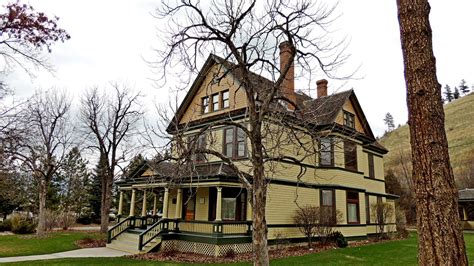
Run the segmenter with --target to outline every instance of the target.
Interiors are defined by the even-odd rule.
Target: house
[[[266,211],[269,245],[280,241],[301,242],[306,240],[292,220],[298,206],[314,205],[333,215],[341,213],[336,228],[349,238],[364,238],[377,232],[377,220],[370,206],[380,202],[387,202],[393,205],[397,196],[385,193],[383,157],[388,151],[377,142],[353,90],[344,91],[331,95],[327,94],[327,80],[317,81],[317,99],[312,98],[294,90],[294,69],[290,70],[285,80],[282,92],[293,100],[299,108],[279,106],[287,116],[286,122],[303,121],[310,126],[300,129],[323,133],[316,144],[309,142],[304,146],[318,152],[296,165],[291,161],[282,159],[275,163],[267,173],[268,185]],[[119,214],[126,218],[109,230],[109,247],[138,252],[146,252],[158,248],[220,256],[231,250],[238,253],[251,251],[252,207],[249,200],[250,194],[240,181],[238,173],[217,157],[195,154],[192,169],[167,163],[147,166],[139,178],[117,182],[120,189]],[[210,55],[177,111],[176,118],[167,129],[170,134],[181,134],[190,139],[205,126],[218,121],[233,121],[244,125],[248,119],[246,92],[240,86],[240,74],[234,71],[216,82],[216,77],[232,68],[231,63],[215,55]],[[203,138],[199,137],[197,145],[220,151],[251,178],[249,159],[250,149],[241,128],[222,124]],[[251,80],[263,88],[272,86],[273,82],[257,74],[252,74]],[[298,152],[287,142],[275,145],[289,153]],[[281,64],[287,64],[286,47],[284,43],[280,47]],[[131,199],[128,213],[124,213],[124,197]],[[394,219],[387,224],[386,230],[395,230]],[[289,142],[299,137],[287,137]],[[141,214],[134,211],[141,206]],[[175,171],[180,171],[179,176],[173,175]],[[161,219],[155,215],[162,212]],[[268,143],[275,140],[270,138]]]
[[[459,190],[459,201],[458,199],[459,205],[459,212],[463,229],[468,230],[474,230],[474,189],[470,188],[464,188],[466,189]]]

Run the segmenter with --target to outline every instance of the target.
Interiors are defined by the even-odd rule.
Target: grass
[[[303,256],[280,259],[271,261],[271,265],[369,265],[417,265],[417,239],[415,234],[411,234],[408,239],[372,244],[364,246],[325,251],[318,253]],[[12,263],[12,265],[134,265],[138,264],[143,265],[164,265],[168,266],[175,265],[184,265],[179,263],[163,262],[142,261],[126,258],[82,258],[80,259],[63,259]],[[474,261],[474,234],[465,234],[466,247],[470,261]],[[251,265],[248,263],[242,263],[238,264],[220,264],[223,265],[230,265],[234,266],[241,265]],[[201,264],[192,264],[195,265],[203,265]]]
[[[472,134],[474,127],[473,119],[474,115],[474,92],[444,106],[445,112],[445,128],[448,140],[450,157],[455,176],[459,177],[463,175],[463,167],[474,160],[474,134]],[[387,134],[380,139],[380,143],[386,147],[390,152],[384,158],[385,170],[392,169],[400,171],[400,153],[408,161],[410,160],[411,152],[410,144],[409,129],[407,125],[404,125]]]
[[[88,238],[101,238],[106,237],[101,234],[93,232],[71,231],[66,231],[64,232],[53,232],[43,236],[29,235],[14,235],[0,236],[0,257],[24,256],[31,255],[37,255],[54,253],[77,249],[79,248],[73,243],[77,240]]]

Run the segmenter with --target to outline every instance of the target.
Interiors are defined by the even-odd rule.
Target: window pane
[[[354,200],[358,201],[358,192],[347,192],[347,199],[350,200]]]
[[[375,178],[374,167],[374,156],[372,154],[368,154],[368,159],[369,173],[369,177],[374,178]]]
[[[370,223],[370,206],[369,195],[365,195],[365,201],[366,217],[366,223]]]
[[[358,221],[357,208],[357,204],[353,203],[348,203],[348,223],[357,223]]]
[[[233,141],[233,133],[234,133],[232,128],[228,129],[226,129],[225,132],[225,143],[232,143]]]
[[[215,111],[219,110],[219,94],[214,94],[212,97],[212,101],[213,111]]]
[[[333,206],[333,197],[332,192],[334,191],[328,190],[322,190],[322,205],[325,206]]]
[[[233,157],[233,143],[228,143],[227,145],[226,143],[226,148],[225,155],[228,157]]]
[[[209,111],[209,99],[208,97],[204,97],[203,99],[202,97],[202,112],[204,113],[208,113]]]
[[[229,107],[229,91],[225,91],[223,92],[222,93],[222,97],[223,105],[222,103],[223,108],[225,108]]]
[[[238,154],[236,154],[240,157],[245,156],[245,142],[238,142],[238,145],[237,150]]]
[[[320,141],[320,165],[327,166],[331,166],[332,164],[332,142],[331,138],[322,138]]]
[[[236,198],[222,198],[222,219],[227,220],[235,220],[236,208]]]
[[[348,141],[344,141],[344,150],[345,168],[347,169],[357,171],[357,146],[355,143]]]

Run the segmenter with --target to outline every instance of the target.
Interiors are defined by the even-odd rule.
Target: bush
[[[66,230],[74,224],[76,220],[76,215],[72,212],[63,212],[59,214],[57,220],[58,222],[58,226],[65,230]]]
[[[49,209],[46,209],[44,214],[45,216],[45,229],[46,231],[50,231],[54,228],[58,226],[58,215],[56,212]]]
[[[11,218],[11,231],[16,234],[30,234],[35,232],[37,224],[36,223],[32,218],[28,218],[27,216],[18,214],[14,214]]]
[[[10,219],[6,219],[2,222],[0,222],[0,232],[9,231],[11,231],[11,221]]]
[[[234,249],[230,248],[232,249],[227,250],[224,255],[224,258],[230,259],[234,259],[237,255],[237,254]]]
[[[333,240],[335,244],[340,248],[344,248],[348,246],[348,243],[346,239],[340,231],[336,231],[332,233],[331,232],[330,238],[332,242]]]
[[[82,216],[77,219],[77,223],[84,225],[88,225],[92,223],[92,217],[90,216]]]

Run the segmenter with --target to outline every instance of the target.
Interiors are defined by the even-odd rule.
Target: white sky
[[[104,86],[111,81],[123,81],[146,94],[146,105],[149,112],[153,112],[153,103],[167,104],[170,92],[176,85],[170,82],[164,88],[156,89],[151,80],[154,76],[144,59],[152,60],[156,58],[151,48],[160,46],[157,28],[161,25],[150,15],[159,2],[150,0],[83,0],[79,1],[49,0],[29,0],[36,10],[60,17],[59,25],[68,31],[72,38],[64,43],[55,44],[50,59],[56,70],[54,75],[39,71],[36,78],[31,79],[19,69],[9,76],[9,83],[19,97],[30,96],[35,89],[55,87],[68,90],[76,97],[85,89],[95,85]],[[341,0],[337,10],[342,15],[333,27],[337,37],[346,36],[351,40],[347,52],[352,55],[348,62],[348,67],[362,65],[357,75],[362,79],[348,81],[340,88],[341,82],[329,81],[329,94],[336,88],[343,90],[354,88],[363,109],[375,134],[380,136],[386,128],[383,122],[385,113],[390,112],[394,116],[396,124],[404,124],[407,120],[403,67],[396,7],[396,0]],[[471,14],[474,9],[474,2],[467,0],[444,1],[436,0],[431,2],[432,10],[430,18],[433,34],[434,49],[437,60],[438,78],[441,84],[449,84],[454,88],[464,77],[470,87],[474,82],[474,77],[471,66],[474,61],[474,53],[470,52],[474,37],[469,31],[473,25]],[[0,0],[2,5],[8,1]],[[326,0],[329,4],[334,2]]]

